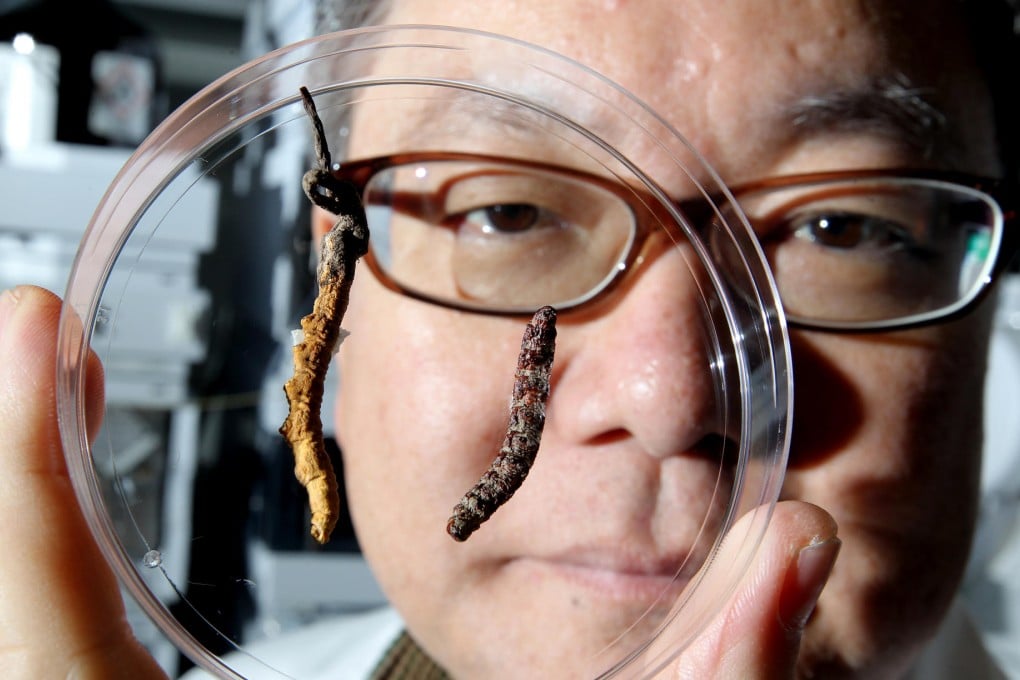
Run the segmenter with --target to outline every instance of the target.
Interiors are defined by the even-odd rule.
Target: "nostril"
[[[702,437],[691,449],[688,455],[695,455],[719,461],[724,468],[736,468],[739,456],[739,443],[732,438],[713,433]]]
[[[625,358],[599,371],[585,371],[582,361],[578,359],[552,385],[546,425],[557,431],[560,437],[577,445],[605,446],[629,439],[648,456],[661,459],[683,454],[715,455],[727,448],[719,445],[734,426],[729,421],[734,412],[723,400],[729,397],[713,383],[712,373],[704,361],[693,357],[676,356],[665,359],[661,357],[638,364]]]
[[[676,449],[670,452],[661,452],[655,456],[662,459],[673,457],[705,460],[725,468],[732,469],[736,467],[739,457],[739,443],[733,439],[714,432],[701,437],[688,446]]]
[[[629,438],[633,449],[658,460],[689,453],[701,456],[724,454],[732,447],[719,446],[721,439],[712,439],[709,434],[730,435],[731,417],[741,407],[730,403],[734,398],[734,361],[730,360],[732,340],[725,327],[717,329],[697,298],[700,290],[680,252],[671,250],[647,263],[640,276],[633,278],[625,296],[596,316],[566,328],[560,372],[554,376],[547,416],[547,428],[552,428],[562,440],[576,446],[616,445]]]

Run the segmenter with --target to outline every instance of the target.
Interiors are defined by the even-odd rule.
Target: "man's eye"
[[[887,249],[908,246],[912,240],[904,227],[891,221],[867,215],[854,213],[830,213],[791,220],[791,231],[796,238],[803,239],[827,248],[842,249]]]
[[[531,204],[523,203],[506,203],[491,205],[468,211],[463,215],[464,222],[468,223],[484,234],[505,234],[522,233],[539,227],[556,225],[559,221],[548,211]]]

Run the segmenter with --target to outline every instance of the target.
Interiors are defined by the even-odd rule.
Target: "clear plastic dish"
[[[642,677],[653,673],[685,648],[723,606],[761,539],[780,489],[790,437],[791,387],[788,338],[767,267],[749,228],[722,183],[682,135],[627,92],[577,63],[542,49],[493,35],[435,27],[392,27],[334,34],[289,46],[248,64],[210,85],[160,125],[124,166],[100,204],[81,244],[67,287],[57,369],[61,431],[76,492],[102,550],[133,600],[169,641],[196,665],[224,677],[302,677],[302,667],[273,655],[273,639],[382,604],[394,581],[391,564],[377,583],[363,565],[357,548],[376,539],[342,524],[325,549],[308,538],[306,499],[292,474],[293,462],[276,429],[286,414],[282,386],[291,369],[289,330],[311,306],[309,207],[300,190],[301,175],[311,161],[311,129],[298,93],[308,87],[325,122],[333,161],[418,152],[495,155],[554,165],[614,183],[643,213],[650,236],[599,301],[562,315],[557,359],[543,447],[523,489],[464,545],[445,537],[445,514],[421,512],[438,537],[402,536],[429,546],[414,563],[399,565],[405,576],[434,567],[426,562],[489,546],[511,523],[531,536],[525,508],[541,495],[568,428],[561,425],[587,405],[567,406],[567,371],[593,370],[578,358],[612,343],[625,363],[662,339],[640,324],[684,324],[671,338],[693,388],[670,383],[675,399],[646,407],[639,391],[626,404],[639,417],[654,415],[671,430],[701,428],[705,436],[649,465],[634,432],[617,427],[618,450],[660,480],[656,497],[686,496],[659,525],[687,547],[673,561],[676,582],[636,614],[599,629],[595,647],[566,650],[550,640],[548,658],[568,659],[589,676]],[[525,318],[478,315],[375,290],[415,334],[414,346],[443,339],[423,320],[449,319],[494,341],[499,361],[490,361],[482,342],[463,342],[462,366],[498,365],[493,384],[508,383]],[[636,481],[619,486],[587,464],[572,468],[546,518],[566,538],[589,520],[565,508],[600,494],[600,526],[616,526]],[[85,435],[84,360],[89,345],[104,359],[108,383],[105,427],[93,444]],[[387,392],[385,410],[420,418],[422,408],[449,419],[454,404],[413,402],[410,389]],[[648,390],[667,380],[678,364],[667,352],[645,363]],[[499,434],[491,452],[472,453],[455,485],[465,490],[499,447]],[[352,290],[353,308],[365,288],[380,287],[372,270],[361,264]],[[724,537],[741,545],[741,560],[715,560]],[[581,610],[562,626],[586,636],[592,616]],[[312,650],[290,649],[299,658],[333,657],[326,640]],[[356,390],[331,368],[327,392]],[[323,412],[327,433],[334,433],[333,404],[329,398]],[[650,294],[644,287],[666,283],[675,294]],[[352,341],[373,331],[352,325]],[[375,548],[374,561],[386,561],[386,548]],[[655,306],[634,304],[641,294]],[[662,472],[668,463],[684,473]]]

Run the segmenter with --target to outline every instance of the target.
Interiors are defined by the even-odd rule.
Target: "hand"
[[[829,575],[840,548],[835,521],[824,510],[801,501],[784,501],[777,505],[765,535],[750,567],[738,586],[727,607],[670,667],[670,678],[713,678],[749,680],[795,678],[800,645],[805,627]],[[737,563],[746,547],[735,541],[723,544],[717,564]],[[710,571],[700,587],[711,590],[717,586]],[[743,533],[739,522],[730,535],[739,537]],[[668,627],[661,639],[670,641]]]
[[[39,288],[24,287],[0,293],[0,528],[0,675],[6,678],[128,678],[137,679],[166,677],[130,631],[116,579],[104,560],[81,513],[66,468],[58,429],[55,399],[55,366],[57,331],[61,306],[59,298]],[[89,362],[87,375],[90,435],[95,436],[103,408],[102,368],[94,354]]]

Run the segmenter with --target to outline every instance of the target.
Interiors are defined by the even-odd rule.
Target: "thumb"
[[[668,678],[733,678],[742,680],[794,678],[803,632],[831,570],[841,546],[833,518],[817,506],[797,501],[784,501],[776,505],[759,546],[747,539],[755,534],[754,525],[761,517],[760,512],[749,512],[731,529],[694,595],[642,653],[644,668],[654,673],[668,669]],[[691,638],[692,628],[724,593],[730,592],[733,570],[749,565],[741,575],[726,604],[695,637]]]
[[[66,469],[57,424],[55,396],[55,362],[60,300],[40,288],[23,287],[0,293],[0,517],[6,518],[0,524],[0,665],[6,678],[161,678],[163,673],[134,637],[127,622],[117,582],[99,550],[82,515]],[[87,381],[96,415],[102,410],[102,380],[100,364],[93,355],[89,364]]]
[[[836,522],[827,512],[813,505],[795,500],[777,504],[763,540],[748,570],[726,608],[681,657],[679,677],[704,678],[778,679],[794,677],[803,632],[836,560],[841,544],[836,535]],[[718,561],[738,560],[739,541],[723,545]]]

